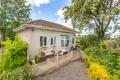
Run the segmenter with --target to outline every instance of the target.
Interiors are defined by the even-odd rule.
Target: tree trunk
[[[104,32],[100,32],[99,38],[100,42],[100,46],[102,49],[102,43],[105,37],[105,33]]]
[[[104,36],[105,36],[103,32],[100,37],[100,41],[103,41],[104,40]]]
[[[105,36],[105,32],[101,31],[99,32],[98,33],[99,41],[102,42],[104,40]]]

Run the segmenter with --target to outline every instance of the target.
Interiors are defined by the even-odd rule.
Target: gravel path
[[[88,77],[86,72],[87,72],[85,67],[83,63],[79,60],[76,61],[75,61],[66,65],[67,66],[62,67],[59,69],[53,72],[46,75],[39,76],[33,79],[36,80],[93,80]]]

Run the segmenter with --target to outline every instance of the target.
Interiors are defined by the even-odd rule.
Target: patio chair
[[[50,49],[46,49],[45,52],[45,58],[47,59],[53,57],[54,57],[54,55]]]
[[[67,49],[62,49],[59,53],[60,55],[64,55],[68,53]]]

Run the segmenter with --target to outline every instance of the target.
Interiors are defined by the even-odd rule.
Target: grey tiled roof
[[[60,24],[48,21],[39,19],[39,20],[30,21],[22,25],[14,30],[14,31],[18,32],[17,31],[23,30],[21,29],[26,29],[30,27],[30,25],[36,25],[42,27],[40,26],[45,27],[46,27],[59,30],[71,32],[76,32],[74,30]],[[31,26],[34,28],[36,26]],[[38,26],[37,28],[39,28]]]

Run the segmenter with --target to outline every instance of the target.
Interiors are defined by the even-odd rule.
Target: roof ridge
[[[19,27],[13,30],[18,31],[32,27],[35,27],[30,25],[37,25],[37,28],[41,28],[38,26],[42,26],[44,29],[44,27],[48,27],[53,29],[62,30],[66,32],[68,31],[71,32],[76,32],[74,30],[65,26],[58,23],[53,22],[45,20],[40,19],[36,20],[33,20],[29,21],[24,24],[23,24]]]
[[[42,21],[54,24],[62,26],[68,29],[72,29],[68,27],[58,23],[46,20],[40,19],[36,19],[38,20],[33,20],[29,21],[26,23],[24,24],[27,24],[38,21]],[[60,28],[60,27],[59,26],[59,28]]]

